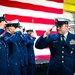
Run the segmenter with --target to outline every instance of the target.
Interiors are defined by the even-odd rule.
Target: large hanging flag
[[[61,17],[63,13],[63,0],[1,0],[0,3],[0,12],[2,12],[6,14],[6,20],[9,21],[16,19],[17,19],[19,20],[22,27],[25,27],[26,31],[28,29],[33,29],[37,32],[36,33],[37,38],[43,34],[46,30],[54,25],[54,21],[53,19],[57,17]],[[45,58],[43,59],[47,58],[46,59],[50,57],[50,52],[48,48],[46,48],[42,50],[35,49],[35,53],[36,59],[41,58]],[[56,28],[54,28],[51,33],[52,34],[56,33]]]

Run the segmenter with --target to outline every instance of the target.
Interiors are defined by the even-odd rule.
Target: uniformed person
[[[8,75],[21,75],[21,69],[20,64],[21,66],[20,59],[20,52],[17,41],[18,41],[21,34],[22,34],[19,28],[18,29],[19,25],[19,22],[18,24],[17,20],[14,20],[6,24],[6,34],[5,32],[4,38],[7,44],[8,44],[9,50],[9,60],[8,58],[9,65],[8,69],[9,69]]]
[[[23,75],[27,75],[27,71],[26,70],[28,63],[28,59],[27,48],[26,44],[28,36],[29,35],[24,34],[23,36],[23,33],[20,37],[19,41],[18,39],[19,46],[18,44],[20,51],[21,63],[21,74]]]
[[[56,29],[57,33],[55,34],[50,34],[50,33],[54,26],[50,29],[49,29],[41,36],[39,38],[36,42],[35,45],[36,48],[41,49],[45,48],[49,46],[51,53],[51,57],[49,63],[47,75],[75,75],[75,35],[69,32],[68,30],[69,24],[68,26],[69,20],[65,18],[56,18],[55,21]]]
[[[26,68],[28,64],[28,60],[27,47],[26,45],[28,36],[30,36],[28,34],[24,34],[25,28],[24,28],[20,31],[22,31],[22,33],[18,39],[18,41],[17,41],[20,52],[20,56],[21,66],[21,75],[27,75],[27,73]]]
[[[35,60],[34,47],[33,49],[35,39],[37,38],[33,36],[35,35],[34,34],[32,29],[28,29],[30,30],[26,30],[27,34],[29,34],[29,37],[27,39],[27,46],[26,44],[27,48],[28,60],[27,73],[27,75],[35,75]]]
[[[0,13],[0,75],[7,75],[7,70],[8,58],[8,54],[9,54],[7,46],[4,40],[3,36],[5,32],[4,28],[5,30],[5,25],[6,21],[5,23],[5,18],[4,14]]]

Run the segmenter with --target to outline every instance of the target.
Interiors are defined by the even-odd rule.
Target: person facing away
[[[5,22],[6,24],[5,19],[5,14],[0,13],[0,75],[7,75],[7,71],[8,63],[8,57],[9,53],[8,48],[4,40],[3,36],[5,32],[5,25],[6,27]]]
[[[49,63],[48,70],[47,71],[47,75],[75,75],[75,35],[69,32],[68,30],[69,24],[68,26],[69,20],[65,18],[63,18],[59,17],[61,18],[56,18],[55,20],[55,24],[57,33],[55,34],[50,34],[50,33],[54,27],[54,26],[50,29],[47,30],[43,35],[38,38],[35,44],[35,47],[39,49],[43,49],[44,48],[49,47],[49,48],[51,52],[51,57]]]

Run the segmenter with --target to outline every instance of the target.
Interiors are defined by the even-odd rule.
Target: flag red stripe
[[[38,60],[45,59],[43,60],[47,59],[50,59],[50,55],[39,55],[34,57],[36,58],[34,59]]]
[[[55,23],[53,19],[50,19],[38,18],[27,16],[25,16],[13,15],[6,14],[5,16],[7,21],[11,21],[12,20],[17,19],[21,22],[25,22],[32,23],[32,19],[34,19],[34,23],[43,24],[49,24],[50,26],[50,24],[54,25]],[[9,17],[10,17],[10,18],[9,19]]]
[[[40,36],[46,32],[42,30],[36,30],[37,35]],[[51,34],[55,34],[57,32],[55,31],[51,31],[50,35]]]
[[[0,5],[4,5],[5,6],[18,8],[24,9],[28,9],[38,11],[42,11],[52,13],[62,14],[63,10],[64,9],[60,9],[51,7],[47,7],[39,5],[37,5],[26,3],[17,2],[13,1],[10,1],[6,0],[8,1],[4,0],[6,1],[1,0],[0,3]]]
[[[48,1],[52,1],[62,3],[65,1],[63,0],[46,0]]]

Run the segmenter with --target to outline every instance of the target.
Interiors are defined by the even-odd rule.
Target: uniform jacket
[[[17,43],[18,41],[18,45],[20,52],[21,64],[23,66],[24,66],[28,65],[28,57],[26,44],[27,43],[27,39],[29,35],[27,34],[21,34],[20,37],[19,36]]]
[[[47,36],[49,37],[43,37],[43,35],[40,37],[39,38],[36,42],[35,45],[36,48],[41,49],[48,47],[50,48],[51,54],[51,58],[50,58],[48,70],[47,75],[73,75],[73,74],[75,71],[75,35],[70,33],[69,32],[66,40],[64,44],[62,42],[60,38],[60,35],[58,34],[51,34]]]
[[[28,63],[31,64],[35,64],[35,58],[33,44],[34,46],[34,42],[36,38],[35,37],[29,38],[28,36],[27,42],[27,46],[26,44],[27,48],[28,58]]]
[[[4,39],[8,45],[9,49],[9,60],[8,58],[9,66],[9,74],[7,75],[20,75],[21,74],[20,71],[20,52],[17,42],[19,40],[18,37],[19,37],[21,33],[22,32],[19,31],[15,32],[15,33],[11,35],[10,33],[6,32],[5,36],[4,34]]]
[[[8,56],[9,54],[8,47],[5,42],[3,37],[4,36],[0,36],[0,75],[7,75],[7,71],[8,61]],[[5,31],[2,29],[0,29],[0,35],[3,35],[1,34]]]

